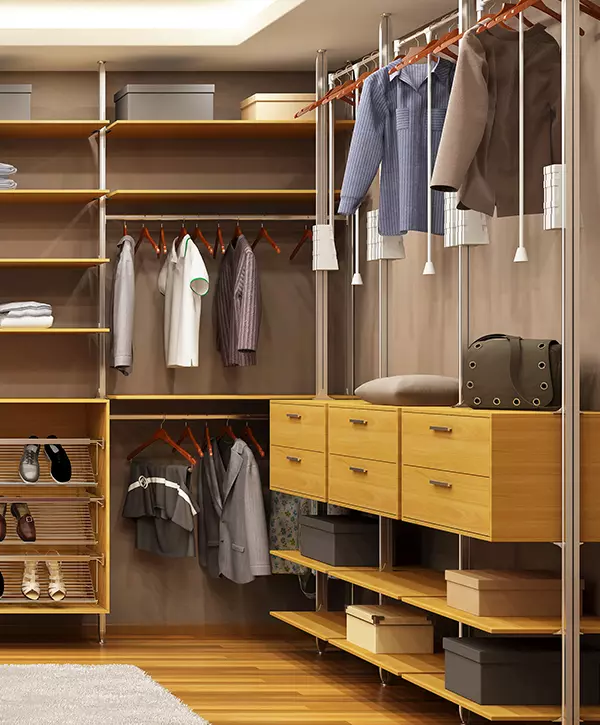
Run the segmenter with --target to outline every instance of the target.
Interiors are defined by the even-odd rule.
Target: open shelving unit
[[[344,612],[316,612],[312,611],[302,612],[271,611],[271,616],[284,622],[319,639],[327,642],[331,642],[337,639],[345,638],[346,634],[346,616]]]
[[[0,120],[0,138],[39,138],[43,139],[70,138],[87,138],[110,123],[106,120],[89,119],[91,120]]]

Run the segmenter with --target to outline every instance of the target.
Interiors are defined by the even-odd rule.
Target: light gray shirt
[[[134,240],[130,235],[125,235],[118,244],[119,251],[116,264],[113,286],[112,317],[112,337],[111,366],[126,375],[130,374],[132,370],[133,352],[133,338],[135,303]]]

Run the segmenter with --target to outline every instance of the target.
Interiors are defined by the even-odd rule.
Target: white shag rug
[[[207,721],[200,717],[138,667],[126,665],[0,665],[0,722],[5,725],[210,725]]]

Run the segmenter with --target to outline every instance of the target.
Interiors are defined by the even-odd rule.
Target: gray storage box
[[[303,555],[334,566],[377,566],[379,561],[378,521],[343,515],[335,516],[300,516],[300,550]]]
[[[0,85],[0,120],[31,120],[31,103],[32,85],[28,84],[11,84],[9,85]]]
[[[491,637],[483,638],[469,637],[464,639],[444,638],[443,643],[445,651],[445,681],[446,689],[482,705],[561,705],[561,638],[517,638]],[[586,705],[597,705],[600,701],[600,651],[586,648],[582,651],[581,686],[582,703]]]
[[[214,101],[215,85],[209,84],[150,85],[146,84],[130,84],[118,91],[114,96],[116,115],[116,120],[214,120]]]

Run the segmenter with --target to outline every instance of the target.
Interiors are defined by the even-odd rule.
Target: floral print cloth
[[[311,504],[309,500],[278,492],[272,490],[271,495],[270,543],[272,549],[283,550],[299,550],[299,516],[311,514]],[[272,574],[301,574],[305,572],[306,568],[288,561],[272,556],[271,561]]]

